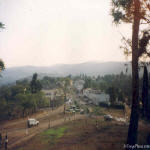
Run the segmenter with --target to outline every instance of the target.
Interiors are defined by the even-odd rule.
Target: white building
[[[83,80],[77,80],[74,82],[74,86],[80,93],[82,89],[83,89],[85,81]]]
[[[89,89],[85,89],[83,92],[83,96],[87,97],[93,104],[98,105],[99,105],[99,103],[103,102],[107,103],[110,103],[110,96],[109,95],[99,91],[95,92],[95,90]]]

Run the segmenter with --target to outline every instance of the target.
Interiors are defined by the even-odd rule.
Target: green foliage
[[[150,7],[149,0],[111,0],[112,4],[111,14],[113,18],[114,23],[119,24],[122,22],[127,23],[133,23],[135,20],[137,23],[137,19],[139,20],[140,24],[136,24],[134,28],[136,28],[140,27],[141,24],[140,23],[144,24],[148,24],[147,25],[150,23],[150,14],[149,16],[150,11]],[[139,36],[137,41],[138,42],[139,42],[137,50],[138,55],[136,55],[140,58],[142,58],[146,56],[150,56],[148,49],[148,46],[150,38],[150,31],[148,27],[147,29],[147,26],[143,26],[141,31],[140,30],[138,31],[142,33],[143,36],[141,37]],[[124,46],[122,46],[120,47],[124,49],[124,54],[128,56],[128,55],[132,53],[132,45],[132,41],[130,42],[124,37],[123,36],[124,43],[125,41]],[[142,29],[144,29],[143,27],[145,27],[145,30]],[[138,35],[136,32],[137,36],[138,36]]]
[[[78,104],[78,100],[77,102],[75,99],[74,104],[76,107],[80,107],[79,102]]]
[[[32,80],[30,84],[31,90],[32,93],[36,93],[40,91],[42,88],[42,86],[39,80],[37,80],[38,75],[37,74],[36,72],[35,74],[33,74]]]
[[[0,72],[5,69],[5,67],[4,63],[0,58]],[[1,78],[1,73],[0,76]]]
[[[85,81],[84,88],[88,88],[92,86],[92,81],[91,77],[89,77],[85,76],[84,81]]]
[[[117,90],[113,87],[109,87],[106,92],[108,95],[109,93],[110,99],[111,104],[115,102],[116,100],[116,91],[114,90]]]
[[[0,28],[4,29],[5,27],[5,26],[1,21],[0,23]]]
[[[16,83],[17,85],[21,85],[28,86],[29,84],[29,83],[28,79],[24,79],[22,80],[17,80]]]
[[[148,48],[150,39],[150,30],[145,30],[142,32],[142,36],[140,40],[139,41],[139,54],[138,54],[140,58],[143,54],[144,54],[149,56],[149,52]]]
[[[110,106],[111,108],[120,109],[125,109],[125,107],[123,103],[115,103]]]
[[[20,83],[13,86],[5,86],[0,88],[0,120],[18,118],[24,116],[26,116],[35,112],[39,109],[44,107],[49,106],[49,100],[47,100],[42,92],[39,92],[32,94],[29,87],[31,85],[27,84],[22,84]]]
[[[130,75],[126,75],[122,72],[118,75],[111,75],[99,76],[95,79],[91,79],[93,78],[91,77],[84,76],[84,79],[85,83],[84,88],[90,88],[103,91],[104,92],[109,94],[112,102],[115,102],[116,99],[118,99],[118,101],[124,101],[126,97],[130,102],[131,96],[132,98],[131,91],[131,83],[132,77]]]
[[[50,89],[57,88],[61,87],[61,78],[51,77],[46,76],[39,82],[41,82],[43,89]]]
[[[114,18],[114,22],[116,23],[120,23],[120,19],[121,20],[125,17],[123,13],[121,11],[112,9],[112,15]]]
[[[0,71],[5,69],[5,67],[4,63],[0,58]]]
[[[2,59],[0,59],[0,72],[5,69],[5,67],[4,63]],[[1,21],[0,23],[0,28],[3,29],[5,28],[5,26]]]
[[[115,23],[117,24],[123,22],[121,21],[126,22],[131,22],[132,18],[133,18],[133,14],[131,13],[132,11],[132,7],[131,3],[132,5],[132,0],[112,0],[112,7],[111,14],[113,17]]]
[[[44,139],[50,143],[51,144],[55,144],[59,138],[61,138],[64,134],[67,129],[66,127],[59,127],[61,128],[53,129],[49,129],[45,131],[41,134],[44,138]]]
[[[107,107],[111,106],[107,103],[105,102],[100,102],[99,105],[101,107],[109,108]]]
[[[86,106],[85,111],[86,112],[84,113],[89,114],[89,112],[90,112],[88,108]]]
[[[98,107],[93,107],[92,113],[95,115],[103,115],[101,108],[102,107],[100,107],[96,106]]]
[[[62,137],[67,128],[65,127],[59,127],[61,128],[53,129],[49,129],[43,132],[42,135],[51,136],[52,135],[57,137],[55,138],[59,138]]]
[[[0,110],[1,114],[0,112],[0,117],[2,120],[6,118],[7,119],[8,112],[7,114],[6,109],[8,108],[7,105],[8,107],[6,100],[4,98],[0,100]]]
[[[64,86],[66,89],[69,85],[70,87],[70,80],[67,76],[65,79],[64,77]]]

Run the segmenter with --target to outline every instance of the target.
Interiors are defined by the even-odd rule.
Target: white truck
[[[113,120],[113,116],[112,116],[108,114],[109,115],[104,115],[104,120],[107,121],[112,121]]]
[[[35,126],[37,126],[39,123],[39,121],[35,120],[37,119],[31,118],[27,120],[27,123],[28,127]]]

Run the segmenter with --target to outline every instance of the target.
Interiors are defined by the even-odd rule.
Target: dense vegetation
[[[120,74],[116,75],[109,75],[93,77],[84,75],[77,76],[57,77],[50,77],[46,76],[42,79],[38,81],[38,75],[34,74],[31,81],[27,79],[21,80],[16,81],[16,84],[11,86],[4,86],[0,88],[0,118],[1,120],[6,119],[10,119],[15,118],[24,117],[33,113],[37,112],[40,108],[49,107],[49,106],[53,108],[61,105],[65,102],[66,98],[66,94],[71,92],[74,88],[72,87],[70,91],[71,83],[71,81],[74,82],[77,80],[83,80],[85,81],[84,88],[91,88],[97,90],[101,90],[101,91],[109,94],[110,95],[110,99],[112,104],[117,100],[123,102],[128,102],[128,104],[131,104],[132,91],[131,90],[131,82],[132,78],[131,75],[124,74],[122,71]],[[54,100],[50,100],[52,99],[50,97],[46,97],[44,93],[40,90],[46,90],[57,89],[55,93]],[[141,89],[142,92],[142,78],[141,81],[140,79],[141,83],[140,85]]]
[[[111,75],[99,76],[96,78],[89,77],[85,76],[83,76],[83,78],[85,81],[84,89],[85,88],[90,88],[103,91],[104,92],[109,94],[111,102],[114,102],[116,100],[121,101],[125,101],[126,98],[130,104],[131,98],[131,83],[132,77],[129,75],[127,75],[122,72],[120,74],[116,75]]]
[[[59,87],[58,86],[58,80],[59,82],[60,78],[51,77],[45,76],[41,81],[42,87],[45,89],[51,89]]]
[[[44,94],[39,90],[33,93],[33,84],[31,87],[31,84],[27,82],[23,81],[24,82],[17,82],[16,85],[10,86],[4,86],[0,88],[0,120],[17,118],[20,117],[24,117],[30,114],[34,113],[40,108],[45,107],[49,105],[49,101],[45,98]],[[39,81],[36,82],[39,83]],[[32,84],[32,81],[31,82]]]
[[[31,82],[29,79],[17,80],[15,85],[8,86],[4,86],[0,87],[0,120],[12,119],[22,117],[24,117],[34,113],[38,111],[40,108],[49,107],[49,106],[53,108],[59,106],[63,104],[65,99],[65,95],[64,94],[68,91],[67,87],[69,84],[69,78],[67,77],[58,78],[52,77],[44,77],[43,79],[39,80],[38,81],[38,76],[35,72],[33,75]],[[54,93],[54,97],[52,101],[50,97],[46,97],[46,96],[42,90],[43,89],[51,90],[52,89],[57,89],[62,89],[63,92],[59,93],[60,90]]]

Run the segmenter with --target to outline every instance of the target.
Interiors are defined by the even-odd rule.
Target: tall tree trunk
[[[144,66],[143,81],[142,96],[142,105],[143,103],[142,109],[143,117],[147,117],[147,120],[149,118],[148,105],[149,107],[148,102],[148,75],[147,68],[148,67]]]
[[[139,36],[138,38],[139,33],[140,19],[139,14],[140,8],[140,4],[139,0],[134,0],[135,9],[134,16],[133,26],[132,33],[132,106],[131,110],[130,123],[128,131],[127,144],[131,145],[135,145],[137,142],[137,133],[138,129],[139,111],[139,82],[138,65],[138,60],[139,56],[138,51],[138,46]],[[133,149],[131,148],[126,148],[129,149]]]

